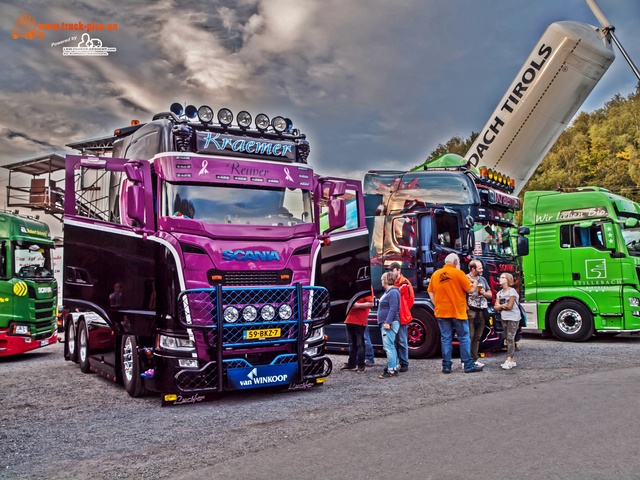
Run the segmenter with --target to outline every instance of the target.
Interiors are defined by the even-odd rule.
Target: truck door
[[[571,272],[574,287],[595,299],[600,313],[605,316],[615,316],[606,322],[619,322],[618,328],[623,328],[622,321],[623,308],[622,303],[621,258],[612,258],[611,253],[616,246],[613,222],[583,222],[572,225]],[[616,320],[615,315],[621,315]]]
[[[368,234],[365,222],[361,184],[357,181],[343,180],[346,184],[346,189],[343,196],[346,206],[346,222],[344,226],[329,233],[324,245],[320,247],[319,266],[316,275],[316,285],[325,287],[329,292],[331,304],[330,317],[326,323],[343,323],[348,310],[357,299],[371,294],[371,284]],[[321,209],[321,215],[327,211],[324,205]]]

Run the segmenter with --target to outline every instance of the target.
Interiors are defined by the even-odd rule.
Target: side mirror
[[[144,190],[142,186],[138,184],[132,184],[127,187],[127,200],[126,213],[129,218],[137,222],[140,228],[145,228],[144,201]]]
[[[331,198],[328,203],[328,212],[329,228],[323,233],[328,233],[345,226],[346,222],[346,204],[343,198]]]
[[[592,220],[588,220],[579,223],[579,227],[585,229],[591,228],[592,227],[594,222]]]
[[[520,234],[517,239],[517,255],[522,257],[523,256],[527,256],[529,253],[529,239],[523,236],[523,234]],[[527,230],[527,234],[529,229],[526,227],[520,227],[520,229],[524,228]]]
[[[635,218],[628,218],[624,223],[625,227],[628,228],[633,228],[637,226],[638,224],[638,220]]]
[[[518,234],[521,235],[526,235],[530,234],[530,230],[529,227],[524,226],[520,226],[518,229]]]
[[[125,174],[128,180],[134,183],[141,183],[143,180],[143,175],[142,171],[139,166],[138,162],[129,162],[124,165]]]
[[[0,241],[0,277],[6,277],[6,245],[6,241],[2,240],[4,241]]]

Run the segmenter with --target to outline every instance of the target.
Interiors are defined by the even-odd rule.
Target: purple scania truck
[[[343,321],[349,306],[370,292],[369,252],[360,181],[317,176],[307,163],[310,148],[305,136],[287,118],[258,115],[254,122],[249,112],[238,112],[236,126],[230,110],[221,108],[214,123],[213,109],[174,104],[170,111],[155,115],[152,121],[116,130],[112,136],[68,145],[83,153],[66,157],[64,252],[65,359],[78,363],[82,372],[94,372],[123,385],[132,397],[159,391],[163,405],[193,403],[224,391],[268,387],[299,389],[322,384],[333,368],[324,351],[324,324]]]

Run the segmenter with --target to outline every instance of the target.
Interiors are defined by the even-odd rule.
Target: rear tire
[[[66,318],[65,335],[65,359],[76,363],[78,362],[77,345],[76,331],[73,318],[70,316]]]
[[[407,326],[408,334],[409,354],[410,358],[431,358],[438,354],[440,347],[440,333],[437,322],[433,315],[421,308],[417,308],[412,311],[413,319]]]
[[[132,397],[137,398],[148,394],[148,390],[144,387],[142,379],[140,375],[140,364],[138,354],[138,350],[136,337],[132,335],[124,335],[122,338],[120,352],[121,373],[123,385],[128,394]]]
[[[78,332],[77,337],[78,341],[76,345],[77,351],[78,361],[80,366],[80,370],[84,373],[90,373],[90,368],[88,348],[88,334],[85,322],[81,320],[78,325]]]
[[[549,325],[554,335],[558,338],[565,341],[581,342],[589,339],[594,334],[594,324],[592,315],[584,305],[576,301],[570,300],[563,300],[554,306],[551,310],[549,316]]]

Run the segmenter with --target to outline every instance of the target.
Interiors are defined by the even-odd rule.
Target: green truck
[[[525,193],[524,200],[522,232],[529,236],[530,254],[523,257],[523,266],[526,300],[522,304],[527,313],[527,329],[550,332],[563,341],[586,341],[596,332],[640,332],[640,205],[600,187],[582,187],[575,192],[533,191]]]
[[[48,225],[33,218],[0,212],[0,356],[16,355],[57,342],[56,316],[57,312],[57,283],[53,275],[52,254],[54,246]]]

